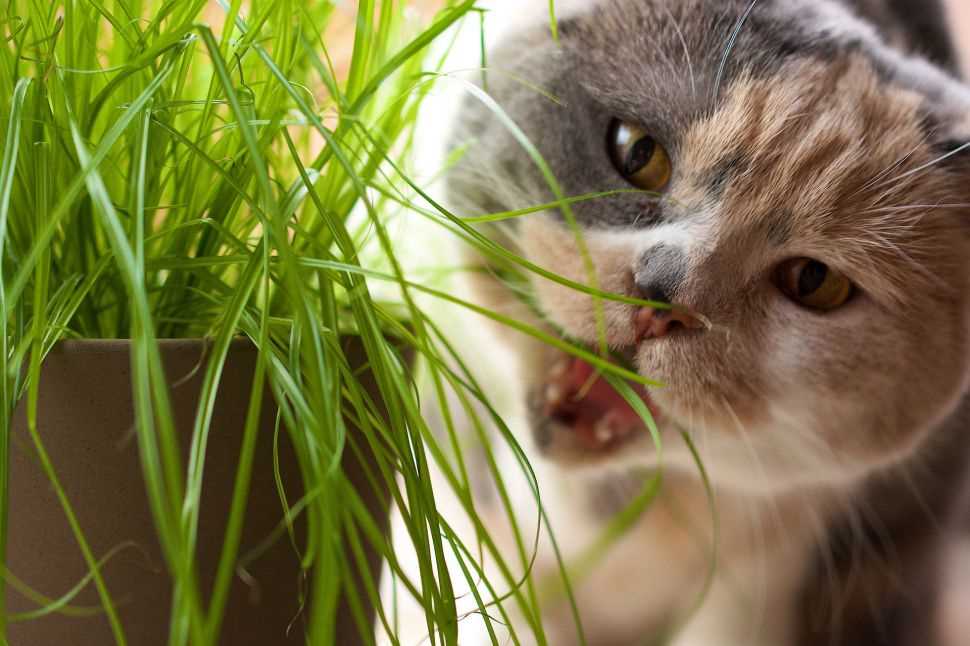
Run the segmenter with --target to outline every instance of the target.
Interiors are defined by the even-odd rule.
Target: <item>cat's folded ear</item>
[[[871,52],[883,72],[895,86],[914,91],[924,96],[929,110],[943,115],[952,128],[970,134],[970,85],[922,57],[905,56],[888,48],[878,48]]]
[[[937,164],[957,174],[970,185],[970,97],[961,93],[970,91],[961,83],[953,81],[953,85],[959,89],[948,88],[948,92],[938,92],[930,95],[924,106],[927,112],[927,128],[937,156],[933,165]],[[941,100],[945,96],[947,100]]]
[[[922,95],[929,133],[940,156],[939,162],[953,168],[966,169],[970,179],[970,85],[922,58],[916,57],[906,57],[890,50],[885,50],[876,54],[882,57],[884,70],[892,70],[890,80],[894,85]]]

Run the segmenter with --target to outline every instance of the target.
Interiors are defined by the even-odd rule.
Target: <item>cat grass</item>
[[[429,21],[410,18],[405,3],[360,0],[351,21],[342,23],[336,3],[287,0],[54,0],[13,0],[0,13],[5,42],[0,55],[3,154],[0,164],[0,315],[3,321],[0,432],[0,555],[11,525],[6,496],[13,410],[25,402],[31,444],[55,491],[90,575],[61,598],[7,572],[4,582],[36,603],[36,610],[18,617],[0,607],[0,638],[11,621],[41,621],[51,613],[72,612],[74,597],[90,583],[118,646],[129,644],[115,598],[99,570],[116,553],[94,554],[37,429],[38,381],[45,354],[61,339],[131,338],[137,441],[148,496],[174,590],[169,645],[218,644],[227,597],[239,554],[252,453],[242,453],[215,587],[204,599],[194,561],[209,422],[223,365],[232,340],[243,334],[261,349],[243,433],[244,446],[251,446],[262,407],[273,405],[298,455],[306,497],[288,501],[281,489],[280,541],[301,515],[308,528],[300,552],[307,575],[306,643],[333,644],[337,598],[344,593],[365,644],[374,640],[361,600],[373,602],[384,631],[395,635],[395,605],[381,602],[375,581],[358,586],[349,574],[364,543],[374,546],[425,610],[432,644],[457,644],[458,613],[453,575],[477,582],[476,607],[495,639],[492,623],[508,625],[512,609],[527,617],[536,642],[549,643],[538,620],[540,592],[531,578],[512,574],[531,567],[534,538],[519,531],[513,554],[502,553],[474,508],[455,429],[447,415],[444,439],[428,427],[405,354],[417,355],[435,398],[455,390],[464,406],[483,403],[489,419],[474,418],[479,437],[486,422],[499,428],[501,441],[517,444],[455,348],[418,302],[424,297],[449,302],[546,341],[603,369],[633,406],[640,401],[624,380],[645,381],[605,357],[406,276],[393,228],[403,218],[426,218],[505,266],[518,279],[531,272],[602,298],[618,298],[592,287],[564,280],[493,244],[465,220],[436,202],[408,171],[418,109],[440,75],[442,59],[427,57],[460,21],[481,19],[473,0],[451,2]],[[187,463],[182,461],[158,339],[197,337],[211,341]],[[389,488],[416,554],[420,577],[409,579],[387,537],[338,467],[342,452],[383,446],[368,477],[375,486]],[[464,544],[436,509],[430,469],[439,469],[476,527],[476,544]],[[359,336],[387,411],[386,418],[357,381],[339,340]],[[331,46],[338,24],[353,25],[353,46],[348,60],[337,60]],[[598,196],[557,196],[553,204],[480,218],[497,221]],[[492,459],[488,463],[505,511],[514,526],[513,502]],[[489,581],[479,564],[482,552],[495,561],[505,581]],[[526,457],[518,449],[521,471],[540,495]],[[633,521],[624,516],[611,530],[614,537]],[[523,136],[522,143],[541,166],[541,156]],[[359,434],[348,434],[347,418],[360,428]],[[265,383],[275,401],[261,401]]]

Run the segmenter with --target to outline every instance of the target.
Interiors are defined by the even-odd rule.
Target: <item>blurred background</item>
[[[950,8],[953,22],[955,30],[959,37],[963,56],[964,66],[965,73],[970,73],[970,2],[967,0],[946,0]]]

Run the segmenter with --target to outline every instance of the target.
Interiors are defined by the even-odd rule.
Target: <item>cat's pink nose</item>
[[[702,322],[685,310],[676,308],[668,310],[645,307],[636,312],[634,323],[637,344],[649,339],[662,338],[678,330],[697,329],[703,327]]]

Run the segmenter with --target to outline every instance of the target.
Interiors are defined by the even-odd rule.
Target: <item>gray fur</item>
[[[694,122],[709,115],[723,95],[710,102],[717,80],[724,89],[739,75],[768,76],[794,57],[833,61],[850,52],[862,51],[890,78],[897,75],[904,86],[910,81],[889,60],[875,33],[864,30],[835,33],[820,19],[815,0],[762,0],[746,20],[721,71],[721,55],[749,0],[685,0],[676,3],[608,1],[560,25],[561,47],[552,42],[540,27],[528,37],[528,45],[519,40],[491,53],[488,64],[499,72],[489,77],[489,91],[539,149],[568,195],[629,188],[607,163],[576,163],[580,160],[603,160],[607,127],[614,117],[641,123],[674,155],[684,134]],[[459,145],[475,140],[475,156],[461,164],[452,175],[448,190],[453,203],[469,211],[488,212],[513,209],[555,199],[533,162],[523,154],[509,131],[477,99],[468,99],[453,140]],[[912,52],[929,51],[949,69],[956,67],[953,52],[942,26],[939,0],[919,1],[920,9],[904,13],[902,0],[889,7],[881,0],[845,0],[846,5],[865,19],[877,16],[883,33],[903,33]],[[676,208],[648,195],[627,195],[572,206],[581,224],[596,227],[651,226],[671,217]],[[711,189],[715,196],[745,164],[735,151],[727,150],[721,164],[711,170]],[[927,90],[927,115],[933,115],[942,97],[931,89]],[[548,92],[555,102],[523,86],[523,79]],[[928,118],[926,127],[928,132],[937,123]],[[495,195],[494,186],[502,186],[503,196]]]

